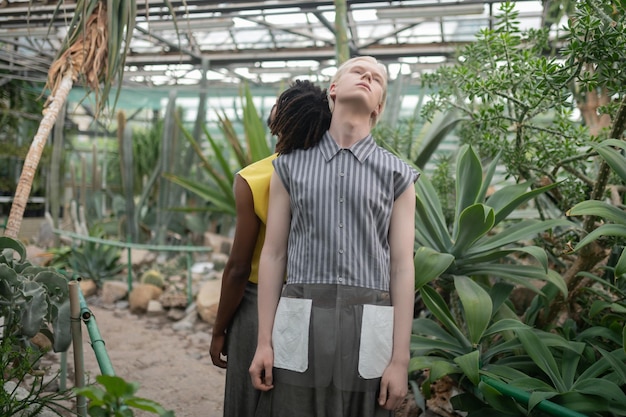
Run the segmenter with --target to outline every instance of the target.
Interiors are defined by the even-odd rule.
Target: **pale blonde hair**
[[[346,61],[340,66],[332,78],[330,83],[331,85],[337,82],[349,69],[360,61],[365,61],[377,65],[383,74],[383,90],[381,98],[381,106],[378,114],[372,115],[370,121],[370,126],[374,127],[384,110],[386,103],[387,94],[388,78],[386,67],[375,58],[371,56],[357,56]],[[331,112],[334,110],[334,101],[331,97],[329,92],[329,105]],[[330,91],[329,87],[328,91]]]

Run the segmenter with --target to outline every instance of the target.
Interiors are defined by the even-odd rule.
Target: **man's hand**
[[[406,364],[397,364],[392,362],[388,365],[383,374],[381,381],[380,392],[378,400],[380,406],[388,410],[394,410],[404,399],[408,391],[408,370]]]
[[[273,387],[273,377],[272,373],[273,363],[273,351],[272,347],[268,346],[266,347],[258,347],[249,369],[250,374],[254,388],[263,391],[270,391]]]
[[[210,349],[210,354],[213,364],[218,367],[223,368],[227,368],[227,362],[221,357],[226,355],[226,335],[223,333],[214,333],[211,340]]]

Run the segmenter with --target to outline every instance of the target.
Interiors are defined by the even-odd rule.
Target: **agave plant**
[[[414,117],[403,121],[393,128],[384,123],[377,125],[372,134],[379,144],[384,148],[423,170],[436,152],[438,148],[459,123],[465,119],[458,117],[454,111],[439,113],[432,122],[422,123],[420,118]],[[419,106],[415,111],[416,115],[419,110]]]
[[[212,157],[205,156],[203,148],[188,130],[181,126],[184,135],[196,152],[200,159],[202,167],[213,184],[206,184],[206,182],[171,174],[163,174],[166,178],[190,191],[211,204],[210,211],[235,216],[235,200],[232,188],[235,174],[242,168],[252,163],[269,156],[272,152],[266,140],[266,129],[254,105],[252,95],[246,84],[244,92],[245,100],[243,107],[243,124],[245,139],[240,139],[231,120],[224,113],[218,114],[219,126],[225,140],[226,148],[204,127],[204,133],[208,141]]]
[[[451,283],[452,276],[485,276],[521,285],[539,293],[540,291],[532,280],[548,281],[565,293],[566,289],[561,277],[548,268],[547,255],[541,247],[530,245],[523,246],[518,243],[554,227],[571,227],[572,223],[561,219],[541,221],[530,219],[505,224],[504,220],[515,210],[533,198],[556,186],[555,184],[529,190],[530,183],[506,185],[488,197],[486,195],[499,158],[493,160],[485,173],[476,154],[470,146],[465,145],[460,148],[457,159],[456,204],[453,224],[447,225],[438,197],[430,181],[423,176],[416,182],[416,223],[415,288],[419,289],[440,276],[439,284],[445,286]],[[513,254],[525,254],[536,260],[537,265],[518,264],[509,258]]]
[[[461,303],[461,321],[457,321],[448,305],[434,289],[428,286],[422,287],[422,296],[425,304],[438,323],[428,318],[417,318],[413,325],[412,347],[413,355],[408,369],[412,372],[428,369],[427,377],[422,386],[422,393],[429,397],[431,383],[445,376],[452,376],[465,392],[451,400],[456,409],[470,412],[469,416],[524,416],[534,410],[553,411],[561,406],[573,416],[579,413],[613,413],[624,416],[626,397],[620,388],[626,381],[626,352],[620,348],[607,351],[595,345],[603,338],[615,339],[616,332],[595,331],[593,335],[581,336],[576,340],[567,340],[560,335],[531,328],[517,319],[506,301],[512,285],[500,283],[488,289],[465,277],[453,277]],[[527,397],[527,401],[520,405],[493,389],[494,381],[504,383],[508,393],[513,393],[518,398]]]

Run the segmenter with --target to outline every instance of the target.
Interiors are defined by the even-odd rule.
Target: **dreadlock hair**
[[[331,114],[326,91],[307,80],[297,80],[279,96],[276,105],[275,115],[268,123],[271,133],[278,137],[276,152],[280,154],[286,154],[296,149],[307,149],[316,145],[321,139],[330,126]]]

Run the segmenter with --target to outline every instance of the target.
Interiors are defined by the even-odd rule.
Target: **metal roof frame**
[[[133,85],[157,86],[196,85],[205,77],[211,84],[230,85],[245,82],[262,85],[283,83],[296,77],[305,77],[320,82],[327,82],[335,62],[334,2],[330,0],[293,1],[289,0],[245,1],[184,0],[150,0],[137,3],[137,22],[126,63],[124,82]],[[371,55],[388,65],[399,63],[418,73],[452,61],[459,46],[471,42],[478,28],[491,25],[500,2],[493,0],[463,0],[360,1],[348,0],[347,4],[350,47],[352,55]],[[28,0],[0,0],[0,85],[10,79],[45,81],[47,71],[62,41],[65,30],[75,10],[75,0],[68,0],[59,4]],[[455,8],[461,11],[469,5],[483,5],[484,13],[472,15],[454,15]],[[378,10],[412,11],[390,18],[376,18]],[[541,23],[541,12],[535,10],[526,17],[531,25],[538,28]],[[177,22],[178,32],[163,26],[162,21]],[[445,16],[432,16],[432,9],[445,9]],[[429,10],[429,17],[419,17],[419,9]],[[539,1],[523,0],[516,3],[542,3]]]

